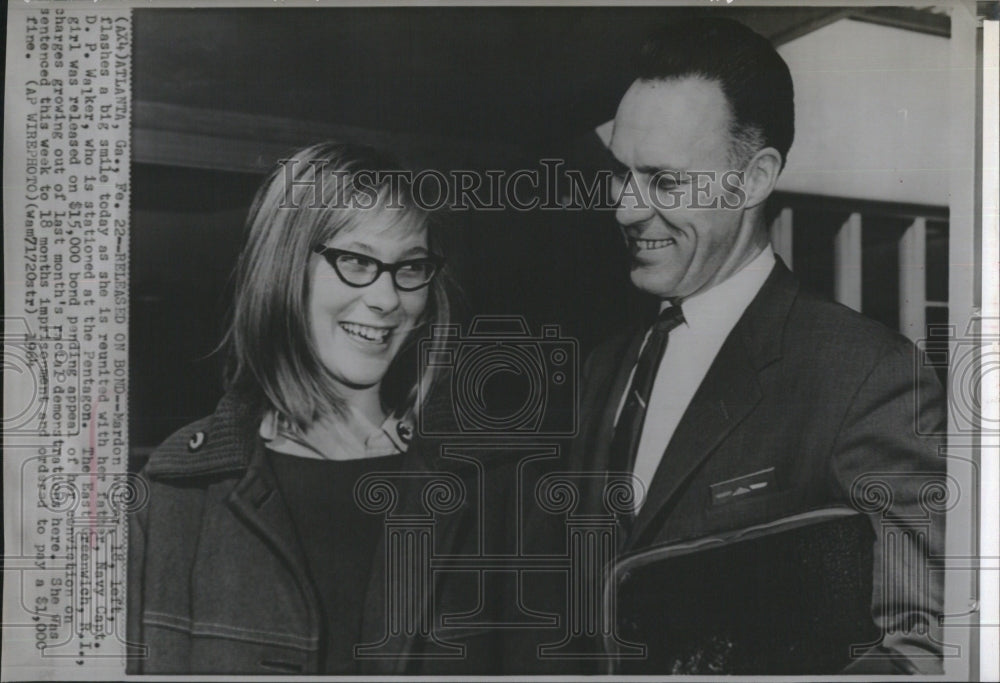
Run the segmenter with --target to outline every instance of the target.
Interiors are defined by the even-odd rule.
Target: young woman
[[[132,673],[361,673],[354,647],[384,629],[386,588],[371,578],[382,550],[382,517],[365,510],[355,500],[355,485],[366,473],[403,471],[420,460],[409,444],[432,377],[417,377],[416,341],[430,325],[448,323],[449,308],[428,216],[414,199],[394,160],[364,146],[324,143],[305,148],[278,166],[259,190],[249,214],[247,239],[238,264],[233,320],[226,339],[230,355],[226,394],[212,415],[178,431],[155,451],[144,470],[150,502],[130,520],[128,639],[139,655],[129,661]]]

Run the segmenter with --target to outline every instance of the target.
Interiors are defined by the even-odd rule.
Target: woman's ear
[[[752,208],[763,203],[773,191],[782,168],[782,156],[774,147],[764,147],[755,154],[746,167],[745,174],[744,192],[745,196],[744,208]]]

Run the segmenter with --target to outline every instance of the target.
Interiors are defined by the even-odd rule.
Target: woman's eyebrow
[[[352,241],[336,248],[348,251],[352,251],[372,256],[376,256],[376,251],[373,247],[366,243],[357,241]],[[415,256],[419,257],[427,255],[429,252],[428,248],[423,245],[414,245],[401,253],[398,260],[400,260]]]
[[[411,256],[423,256],[428,254],[429,250],[425,246],[421,245],[417,245],[408,249],[400,255],[404,258]]]
[[[375,250],[367,244],[362,242],[352,241],[338,248],[349,251],[353,251],[373,255]]]

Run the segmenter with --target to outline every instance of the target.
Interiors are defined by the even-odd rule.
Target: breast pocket
[[[721,529],[746,528],[798,512],[796,492],[783,487],[774,466],[723,480],[710,482],[705,489],[705,515],[709,527]]]

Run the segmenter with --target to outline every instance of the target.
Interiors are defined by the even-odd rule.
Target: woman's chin
[[[334,374],[335,379],[346,388],[353,391],[362,391],[376,388],[380,385],[385,374],[384,371],[376,373],[361,373],[355,372],[348,375],[337,373]]]
[[[344,358],[336,364],[327,364],[327,368],[336,380],[350,390],[360,391],[377,387],[382,381],[390,364],[386,361],[354,356]]]

